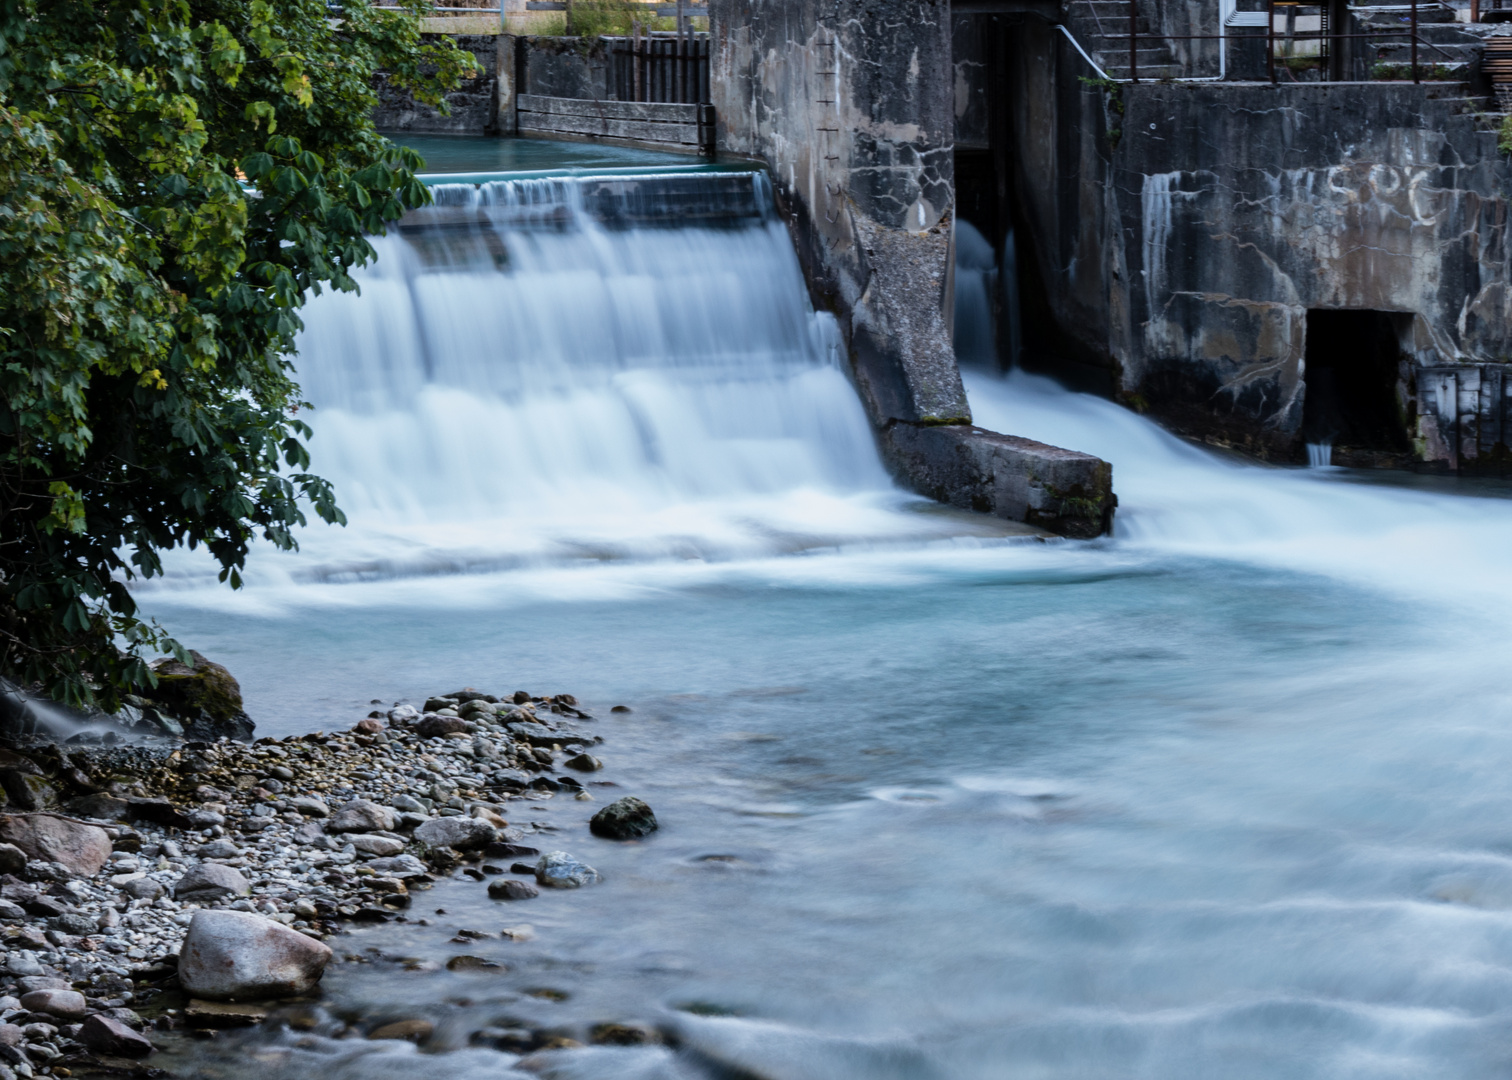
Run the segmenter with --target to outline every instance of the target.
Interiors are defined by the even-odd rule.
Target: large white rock
[[[333,952],[326,945],[267,918],[246,912],[223,910],[199,910],[194,915],[180,951],[178,973],[183,989],[193,997],[215,1000],[251,1000],[301,995],[312,990],[318,983]]]

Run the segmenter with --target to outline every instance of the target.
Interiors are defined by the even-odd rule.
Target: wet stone
[[[596,870],[585,864],[569,853],[560,850],[543,855],[535,868],[536,881],[545,887],[565,889],[576,888],[601,881],[601,877]]]
[[[594,835],[608,839],[623,840],[634,839],[647,835],[656,830],[659,826],[654,814],[648,804],[638,798],[627,796],[607,805],[596,813],[590,821],[590,830]]]
[[[435,1030],[435,1026],[431,1021],[417,1018],[389,1022],[376,1027],[367,1034],[369,1040],[382,1040],[386,1039],[401,1040],[419,1043],[429,1038]]]
[[[492,899],[510,901],[529,899],[539,896],[539,891],[536,886],[524,881],[513,879],[504,879],[489,883],[488,894]]]

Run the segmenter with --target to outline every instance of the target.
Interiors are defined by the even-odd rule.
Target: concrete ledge
[[[894,423],[881,432],[879,439],[886,462],[908,487],[947,504],[1031,524],[1071,538],[1090,539],[1110,532],[1117,500],[1112,489],[1112,465],[1096,457],[967,425],[934,426]]]

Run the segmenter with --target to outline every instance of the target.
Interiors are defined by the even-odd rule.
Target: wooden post
[[[1418,48],[1418,0],[1411,0],[1411,60],[1413,80],[1414,84],[1420,83]]]
[[[1136,0],[1129,0],[1129,48],[1130,70],[1130,82],[1138,83],[1137,55],[1137,7]]]
[[[642,95],[642,75],[640,59],[640,25],[639,21],[632,21],[631,49],[632,79],[632,100],[639,102],[643,100]]]
[[[1267,0],[1267,68],[1270,82],[1274,85],[1277,80],[1275,61],[1274,0]]]

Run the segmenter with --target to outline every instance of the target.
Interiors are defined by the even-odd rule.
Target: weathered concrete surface
[[[854,379],[877,429],[883,456],[902,484],[1008,517],[1028,512],[1029,502],[999,496],[992,478],[1007,467],[997,444],[985,442],[973,453],[955,449],[992,436],[974,427],[951,344],[955,105],[949,4],[935,0],[710,0],[712,43],[711,75],[720,150],[763,160],[771,169],[780,210],[789,223],[817,305],[836,313],[849,343]],[[1089,529],[1053,512],[1047,519],[1079,536]],[[947,444],[956,450],[938,454],[926,449]],[[1098,503],[1095,529],[1106,524]],[[936,429],[959,427],[952,436]]]
[[[1003,142],[997,155],[1009,174],[1007,200],[1047,321],[1055,323],[1065,359],[1103,368],[1125,401],[1186,434],[1279,460],[1302,460],[1308,311],[1360,309],[1390,313],[1402,339],[1397,404],[1416,460],[1453,467],[1493,456],[1505,406],[1480,373],[1458,376],[1455,394],[1420,395],[1416,372],[1445,365],[1485,366],[1512,355],[1506,222],[1512,171],[1462,88],[1452,84],[1140,84],[1109,91],[1079,81],[1086,64],[1048,28],[1027,22],[1007,29],[1002,64]],[[956,73],[970,95],[987,96],[989,79],[965,64]],[[963,126],[978,140],[975,105],[957,105]]]
[[[373,117],[380,131],[447,134],[481,134],[495,132],[500,111],[500,69],[509,63],[504,50],[513,39],[495,34],[451,34],[458,45],[472,54],[478,64],[478,73],[445,97],[450,113],[444,116],[436,109],[416,101],[408,92],[392,85],[384,75],[379,77],[379,105]],[[443,35],[424,34],[421,38],[433,40]]]
[[[892,459],[907,462],[910,477],[921,493],[951,505],[1028,523],[1073,538],[1090,539],[1110,531],[1117,500],[1112,491],[1112,466],[1096,457],[974,427],[958,425],[928,427],[897,422],[883,431],[882,440]]]
[[[1304,336],[1308,309],[1370,309],[1411,314],[1401,346],[1408,359],[1423,366],[1507,357],[1512,306],[1506,238],[1508,170],[1490,131],[1481,131],[1457,104],[1410,85],[1374,84],[1349,86],[1150,86],[1125,90],[1125,136],[1112,160],[1116,258],[1130,271],[1110,282],[1110,309],[1128,313],[1109,327],[1125,386],[1178,423],[1200,402],[1224,421],[1229,436],[1257,450],[1290,456],[1299,437],[1305,381]],[[1403,382],[1402,401],[1411,410],[1414,387]]]
[[[927,0],[767,0],[711,0],[712,81],[721,150],[766,160],[772,171],[780,206],[788,218],[818,302],[838,314],[852,346],[861,389],[877,421],[944,423],[969,421],[970,414],[951,351],[949,329],[943,313],[949,284],[953,122],[948,5]]]

